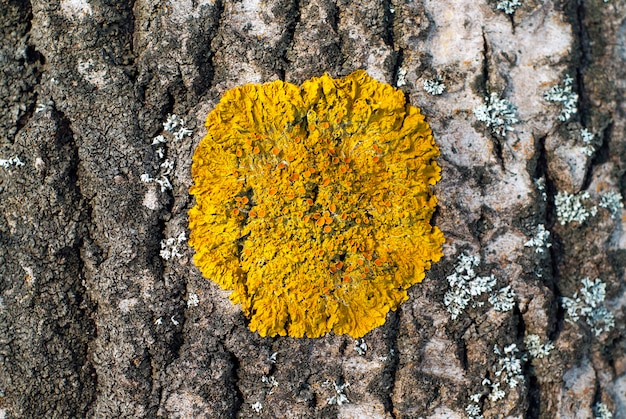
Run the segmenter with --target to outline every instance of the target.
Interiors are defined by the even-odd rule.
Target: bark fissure
[[[401,320],[401,316],[399,311],[391,313],[388,318],[389,326],[386,341],[388,346],[387,350],[389,361],[385,366],[383,373],[383,383],[389,382],[388,387],[382,389],[387,392],[386,397],[383,397],[383,403],[386,412],[390,415],[392,419],[396,419],[396,416],[393,399],[393,395],[397,380],[397,375],[399,367],[400,361],[398,343],[399,324]]]
[[[202,54],[198,54],[195,58],[195,63],[200,72],[206,71],[208,73],[202,82],[202,90],[198,89],[198,95],[204,95],[210,91],[213,86],[215,75],[215,70],[216,66],[215,61],[215,53],[216,51],[213,45],[215,39],[219,33],[218,28],[221,28],[225,7],[224,0],[216,0],[213,6],[214,10],[212,14],[213,21],[211,27],[212,30],[205,33],[202,36],[206,37],[206,42],[208,53],[206,59]],[[207,61],[205,66],[202,61]]]
[[[240,373],[239,373],[241,366],[240,360],[238,358],[233,352],[225,351],[232,365],[231,374],[232,380],[232,384],[236,393],[236,395],[232,409],[232,417],[237,417],[240,413],[245,399],[242,391],[240,385]]]
[[[395,49],[394,23],[395,17],[395,12],[392,12],[392,0],[382,0],[383,14],[383,20],[384,30],[383,39],[384,43],[393,49]]]
[[[404,57],[404,49],[399,47],[396,51],[396,55],[393,70],[393,75],[392,77],[393,83],[397,88],[398,84],[399,72],[402,66]]]
[[[482,34],[483,45],[482,54],[483,54],[482,69],[483,90],[486,98],[491,94],[491,90],[494,86],[491,86],[491,73],[490,58],[492,54],[492,49],[486,34],[483,29]],[[502,142],[507,140],[501,137],[489,130],[488,135],[491,141],[493,148],[493,154],[501,169],[505,170],[504,158],[503,157]]]
[[[281,80],[286,81],[286,70],[290,67],[291,63],[288,57],[290,49],[294,47],[296,29],[300,23],[302,14],[301,5],[301,0],[293,0],[291,8],[292,10],[289,23],[286,26],[284,37],[285,45],[283,49],[281,59],[283,63],[283,67],[279,71],[279,76]]]

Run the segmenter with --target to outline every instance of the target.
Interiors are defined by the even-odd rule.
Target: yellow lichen
[[[208,132],[195,151],[192,169],[194,184],[190,190],[198,204],[189,211],[191,236],[189,244],[196,249],[195,262],[204,276],[232,291],[230,298],[250,320],[249,328],[263,336],[319,337],[329,332],[361,337],[385,322],[386,314],[407,299],[407,288],[422,280],[432,261],[438,261],[442,255],[443,233],[429,224],[437,201],[430,188],[440,179],[440,169],[434,159],[439,153],[428,125],[418,109],[406,103],[402,92],[371,78],[362,70],[341,79],[334,79],[326,75],[306,81],[301,87],[280,81],[259,85],[247,85],[227,91],[206,122]]]

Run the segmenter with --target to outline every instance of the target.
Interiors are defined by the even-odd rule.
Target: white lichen
[[[590,195],[586,192],[575,194],[570,194],[566,192],[558,192],[555,198],[555,204],[557,217],[561,225],[564,225],[571,222],[575,222],[582,223],[591,217],[596,215],[597,210],[596,206],[592,206],[588,208],[582,203],[588,199]]]
[[[169,160],[170,159],[166,159],[165,161],[160,164],[161,174],[163,176],[167,176],[171,174],[174,168],[174,162]]]
[[[608,406],[603,403],[598,403],[593,407],[594,419],[612,419],[613,415],[609,409]]]
[[[152,145],[157,145],[166,143],[167,141],[164,135],[159,135],[155,137],[154,136],[152,143]]]
[[[166,190],[170,190],[173,188],[171,183],[167,177],[161,175],[158,178],[154,179],[154,183],[155,182],[160,186],[161,190],[161,192],[165,192]]]
[[[186,136],[189,136],[194,132],[187,128],[183,119],[174,114],[170,114],[163,126],[164,131],[163,134],[158,135],[152,139],[151,145],[156,146],[155,153],[156,157],[160,161],[159,166],[159,171],[157,175],[153,177],[146,173],[141,175],[141,181],[144,183],[155,183],[159,185],[162,192],[174,189],[169,178],[173,173],[175,165],[173,161],[168,159],[163,160],[166,155],[166,146],[169,140],[177,141]]]
[[[397,73],[397,84],[396,82],[397,87],[401,87],[406,85],[406,80],[407,70],[403,68],[399,68],[398,72]]]
[[[543,201],[547,201],[547,196],[545,184],[545,177],[541,177],[537,179],[533,179],[534,182],[538,192],[540,193]]]
[[[12,166],[16,167],[20,167],[25,165],[20,159],[17,155],[8,159],[0,159],[0,166],[5,168],[9,168]]]
[[[508,131],[512,131],[514,129],[510,126],[518,122],[519,122],[516,116],[517,109],[512,103],[505,99],[500,99],[496,93],[491,93],[490,96],[485,98],[486,104],[478,107],[474,108],[473,112],[478,120],[485,123],[487,127],[490,127],[492,132],[502,137],[504,137]]]
[[[182,119],[178,116],[175,114],[169,114],[165,123],[163,123],[163,128],[165,131],[174,132],[181,126],[184,125]]]
[[[251,409],[255,411],[255,412],[259,414],[262,413],[263,407],[261,402],[258,401],[252,404],[251,405]]]
[[[441,76],[436,76],[435,78],[430,80],[426,80],[423,82],[424,90],[428,93],[432,95],[441,95],[445,91],[446,87],[443,83]]]
[[[269,376],[269,377],[264,375],[261,380],[263,383],[268,384],[272,387],[271,388],[268,394],[270,395],[273,394],[274,390],[279,386],[279,382],[276,380],[274,376]]]
[[[623,198],[620,192],[611,191],[602,195],[598,206],[608,209],[611,214],[611,217],[615,219],[619,219],[623,208]]]
[[[594,155],[595,149],[595,135],[586,128],[582,128],[580,132],[582,141],[584,145],[582,151],[585,155],[590,156]]]
[[[609,331],[613,328],[615,324],[613,314],[605,307],[604,303],[606,295],[606,285],[598,278],[592,281],[588,278],[582,279],[581,297],[579,297],[577,291],[571,298],[565,297],[561,297],[561,302],[568,315],[567,321],[571,323],[576,323],[581,317],[585,318],[586,322],[596,336]]]
[[[367,353],[368,347],[366,343],[363,339],[356,339],[355,342],[355,350],[359,355],[363,356]]]
[[[487,377],[483,378],[481,384],[485,387],[482,392],[472,394],[469,397],[471,403],[465,408],[470,418],[483,418],[481,409],[479,405],[481,399],[485,396],[494,403],[504,399],[506,395],[506,392],[500,388],[503,382],[506,384],[509,376],[504,371],[503,367],[497,375],[501,381],[493,382]],[[494,349],[501,355],[499,350],[496,346]],[[494,371],[498,371],[495,368],[494,366]],[[515,379],[519,381],[519,377]],[[511,346],[515,348],[515,345]],[[501,361],[504,358],[500,358]]]
[[[492,276],[477,277],[474,267],[478,266],[480,262],[480,258],[474,254],[474,256],[462,254],[459,258],[455,267],[455,271],[447,277],[449,288],[444,297],[444,303],[453,320],[463,313],[468,305],[472,302],[472,307],[478,307],[484,305],[484,302],[478,301],[474,298],[483,294],[491,292],[496,283],[496,279]]]
[[[188,296],[187,303],[187,308],[196,307],[199,305],[199,299],[198,295],[194,293],[190,293]]]
[[[181,232],[178,237],[165,239],[161,241],[161,246],[160,255],[164,260],[168,260],[175,257],[179,259],[184,255],[179,251],[179,247],[186,241],[186,236],[184,232]]]
[[[45,102],[41,102],[37,104],[35,111],[36,114],[43,112],[45,112],[54,108],[54,101],[50,100],[49,100]]]
[[[165,192],[167,190],[172,190],[172,185],[166,175],[159,175],[155,178],[152,178],[149,174],[145,173],[140,176],[140,180],[144,183],[155,183],[160,186],[161,192]]]
[[[504,312],[509,311],[515,306],[515,295],[510,286],[505,287],[492,294],[497,281],[493,275],[485,276],[477,276],[474,268],[480,264],[480,258],[476,255],[461,254],[455,267],[455,271],[447,277],[449,285],[449,289],[444,296],[444,304],[451,315],[451,319],[454,320],[463,313],[470,304],[472,308],[480,307],[484,305],[484,301],[481,301],[477,298],[484,294],[490,294],[488,298],[489,303],[498,311]]]
[[[334,389],[336,394],[326,400],[329,405],[337,405],[342,406],[340,405],[346,404],[350,402],[345,393],[345,389],[351,385],[347,382],[339,385],[334,381],[333,382]]]
[[[513,0],[509,1],[500,1],[497,5],[497,9],[504,11],[507,14],[513,14],[516,10],[517,8],[521,6],[521,3],[517,0]]]
[[[494,375],[499,378],[511,388],[515,388],[520,383],[524,383],[524,377],[522,371],[522,363],[525,359],[524,355],[518,356],[516,355],[520,352],[515,343],[511,344],[500,350],[496,344],[494,347],[494,353],[499,356],[498,362],[498,366],[494,368]]]
[[[476,393],[471,395],[470,394],[469,399],[474,403],[479,403],[482,397],[482,393]]]
[[[552,244],[549,242],[550,232],[546,230],[544,224],[538,224],[536,232],[534,236],[523,245],[526,247],[535,247],[535,252],[543,254]]]
[[[573,79],[568,75],[566,75],[562,86],[558,85],[553,86],[548,91],[544,93],[544,99],[548,101],[562,104],[562,109],[558,117],[559,120],[564,122],[569,120],[573,115],[577,113],[578,94],[572,91],[572,87]]]
[[[532,358],[536,358],[540,359],[548,356],[550,352],[554,347],[553,343],[548,340],[544,345],[541,340],[539,336],[535,334],[528,334],[524,339],[524,344],[527,352]]]
[[[192,136],[190,135],[194,132],[193,131],[183,126],[181,126],[179,130],[175,132],[174,131],[174,136],[177,140],[181,140],[186,136]]]
[[[505,312],[512,310],[515,306],[515,295],[513,291],[510,286],[506,286],[498,291],[497,293],[490,295],[488,300],[496,310],[496,311]]]
[[[475,404],[470,404],[465,409],[469,419],[484,419],[484,416],[482,415],[482,411],[479,405]]]
[[[277,358],[278,352],[274,352],[269,356],[269,360],[270,364],[276,364],[277,360]]]
[[[164,131],[171,133],[176,140],[180,140],[186,136],[190,136],[194,132],[185,126],[185,121],[178,116],[174,114],[169,114],[167,119],[163,126]]]
[[[502,400],[506,396],[506,392],[504,390],[500,389],[500,384],[501,383],[497,382],[491,384],[491,389],[489,394],[488,397],[491,401],[497,401]]]

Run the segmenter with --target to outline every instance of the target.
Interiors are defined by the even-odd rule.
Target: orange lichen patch
[[[189,211],[190,243],[196,251],[194,259],[202,274],[232,292],[229,298],[236,304],[240,304],[252,330],[263,336],[319,337],[329,332],[360,337],[384,323],[387,314],[408,298],[406,289],[423,280],[426,270],[442,256],[443,233],[429,223],[437,202],[430,189],[440,178],[440,170],[434,159],[439,153],[430,129],[418,109],[407,104],[402,92],[375,80],[361,70],[341,79],[334,79],[326,75],[306,81],[301,87],[279,81],[261,85],[247,85],[227,91],[217,106],[206,118],[207,134],[195,151],[192,168],[194,183],[190,191],[196,198],[196,206]]]

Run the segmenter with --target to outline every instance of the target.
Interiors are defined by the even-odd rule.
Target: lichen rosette
[[[407,289],[424,278],[426,270],[442,256],[443,233],[429,223],[438,201],[430,189],[440,178],[440,169],[434,159],[439,153],[430,129],[419,109],[407,104],[401,91],[372,79],[362,70],[340,79],[324,76],[305,81],[301,87],[280,81],[260,85],[250,84],[227,91],[205,122],[208,132],[195,151],[192,168],[194,183],[190,191],[198,203],[189,212],[190,244],[196,251],[194,260],[203,275],[229,291],[233,303],[240,304],[252,330],[264,336],[318,337],[330,332],[360,337],[384,323],[387,314],[407,299]]]

